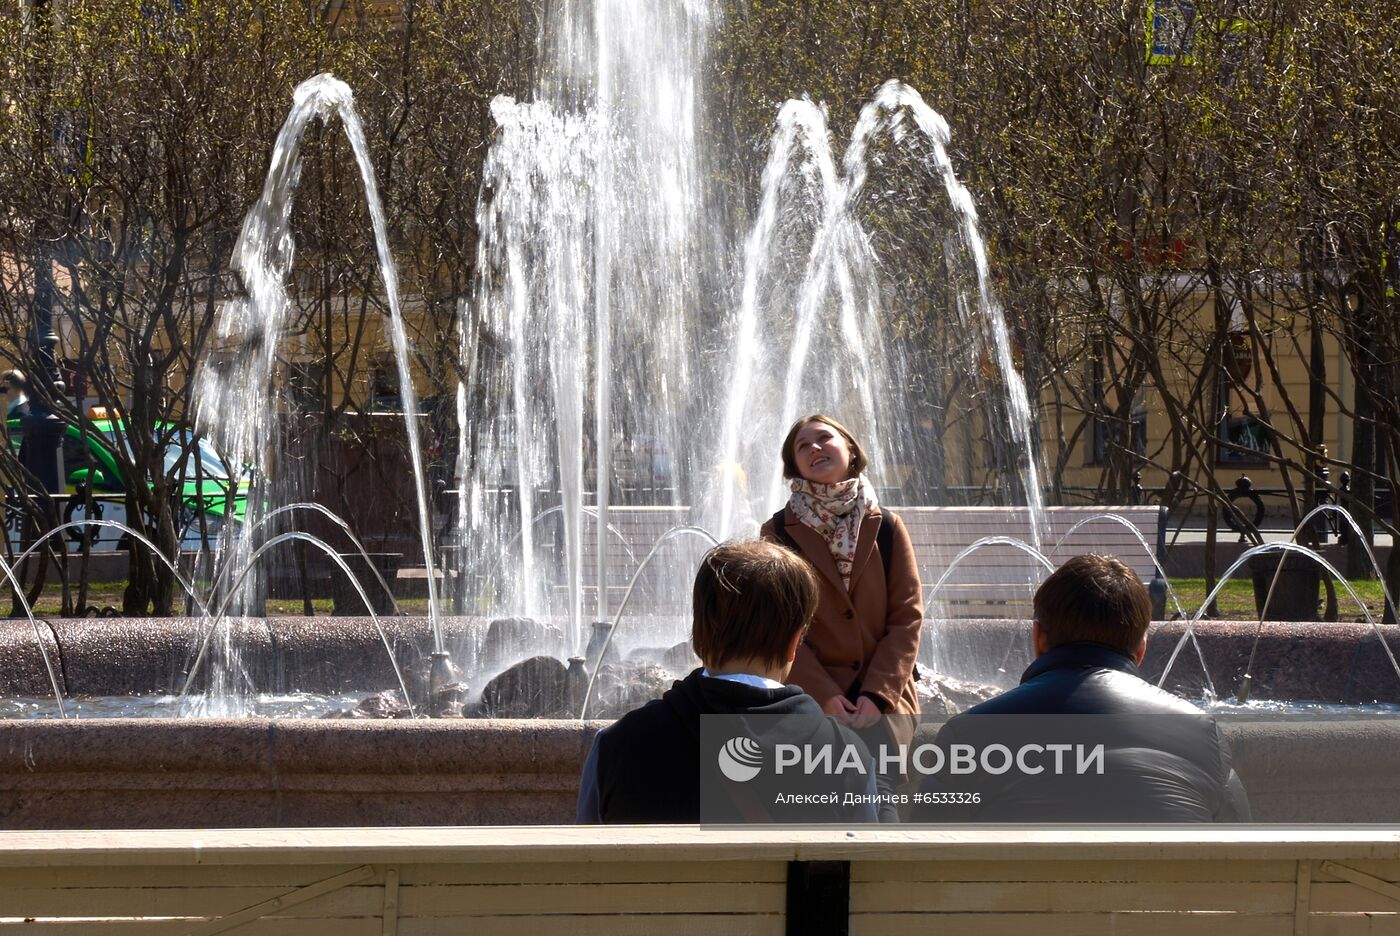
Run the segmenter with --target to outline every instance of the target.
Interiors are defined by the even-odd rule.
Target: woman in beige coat
[[[907,744],[912,737],[919,708],[914,673],[923,619],[922,590],[914,553],[906,528],[895,514],[880,509],[875,493],[862,474],[868,459],[853,435],[838,420],[816,413],[794,422],[783,445],[784,476],[793,483],[788,505],[761,527],[761,536],[791,547],[805,558],[819,575],[820,597],[817,614],[797,654],[789,679],[815,698],[828,714],[858,730],[869,729],[883,715],[909,717],[885,719],[885,735],[895,744]],[[866,739],[878,745],[886,736]]]

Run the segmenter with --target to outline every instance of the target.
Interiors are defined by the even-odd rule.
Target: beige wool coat
[[[922,590],[911,540],[902,521],[893,513],[888,580],[875,544],[882,514],[874,507],[861,522],[848,592],[824,538],[799,520],[791,507],[784,508],[785,530],[817,573],[820,595],[816,616],[796,656],[789,679],[822,704],[835,695],[847,695],[858,682],[859,691],[877,697],[885,714],[917,716],[920,710],[914,683],[914,668],[918,652],[923,616]],[[915,718],[890,720],[896,740],[904,744],[912,737]],[[761,537],[778,543],[771,519],[761,529]]]

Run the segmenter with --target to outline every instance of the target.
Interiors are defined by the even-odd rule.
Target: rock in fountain
[[[957,714],[981,702],[991,699],[1002,691],[997,687],[973,682],[950,676],[923,672],[915,684],[922,712],[926,715],[952,715]]]
[[[492,620],[488,627],[482,651],[483,665],[486,669],[498,669],[528,654],[562,655],[565,650],[566,639],[562,629],[555,625],[520,616]]]

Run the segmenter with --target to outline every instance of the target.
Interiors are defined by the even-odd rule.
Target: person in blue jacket
[[[799,646],[816,611],[819,589],[807,562],[779,545],[755,541],[719,545],[702,558],[693,589],[692,646],[703,664],[662,695],[598,733],[582,770],[576,817],[578,823],[694,823],[699,821],[816,822],[876,821],[874,771],[868,750],[853,730],[825,714],[817,702],[797,686],[785,684]],[[765,784],[723,775],[717,751],[703,749],[701,725],[704,716],[729,716],[722,724],[745,727],[743,743],[751,745],[753,762],[774,770],[778,745],[790,745],[789,750],[830,747],[837,756],[850,748],[862,769],[808,776],[794,770]],[[797,795],[797,804],[775,805],[774,792]],[[702,816],[702,788],[706,783],[708,813]]]

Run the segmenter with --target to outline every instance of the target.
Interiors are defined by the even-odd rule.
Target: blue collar
[[[1020,682],[1025,683],[1051,670],[1070,668],[1099,668],[1115,670],[1141,677],[1137,666],[1130,657],[1119,650],[1100,644],[1089,642],[1073,642],[1056,647],[1036,658],[1024,672]]]
[[[712,675],[706,667],[702,672],[701,676],[744,684],[758,688],[771,690],[785,688],[782,683],[760,676],[748,674],[732,674]]]

